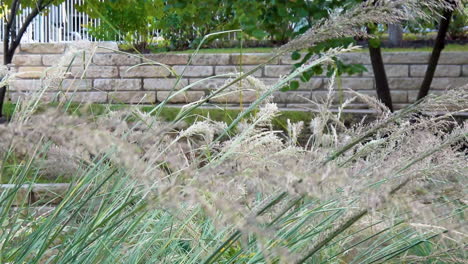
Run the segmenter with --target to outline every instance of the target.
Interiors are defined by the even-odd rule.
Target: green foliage
[[[76,7],[79,11],[87,13],[92,18],[98,18],[102,21],[100,25],[87,25],[91,34],[99,39],[106,40],[116,40],[121,39],[131,44],[139,50],[145,50],[149,43],[153,42],[153,31],[157,29],[157,23],[163,16],[164,1],[160,0],[112,0],[108,1],[92,0],[87,0]]]
[[[89,0],[79,6],[79,10],[87,13],[93,18],[99,18],[104,21],[99,25],[89,25],[90,32],[98,38],[107,40],[116,39],[122,39],[134,45],[150,42],[152,37],[151,32],[155,30],[160,30],[163,37],[170,42],[169,49],[178,50],[196,47],[205,35],[219,31],[241,28],[249,37],[262,40],[267,38],[274,44],[284,44],[295,36],[304,32],[318,21],[328,16],[330,10],[349,5],[350,1],[334,0],[309,1],[305,0],[277,0],[273,1],[265,0],[260,1],[242,0],[195,0],[191,1],[177,0],[135,0],[109,1]]]
[[[465,4],[465,8],[461,10],[457,10],[453,15],[452,21],[451,22],[449,26],[448,34],[451,39],[463,39],[467,37],[467,31],[463,28],[468,25],[468,4]]]
[[[297,33],[303,33],[313,25],[320,22],[322,20],[328,18],[330,14],[329,11],[339,9],[343,11],[351,7],[355,4],[362,2],[357,0],[347,1],[338,0],[334,1],[321,0],[312,2],[306,1],[305,5],[309,8],[309,12],[308,22],[299,29]],[[343,74],[350,74],[348,75],[358,74],[366,71],[365,67],[359,64],[346,64],[337,58],[335,56],[334,61],[334,65],[322,66],[324,65],[318,65],[303,73],[299,80],[302,82],[308,82],[312,77],[324,74],[329,77],[336,73],[338,77]],[[291,53],[291,59],[298,62],[293,65],[297,68],[302,66],[313,57],[320,57],[323,53],[332,48],[347,46],[355,42],[353,38],[343,38],[339,39],[335,39],[320,43],[306,50],[303,54],[298,51]],[[298,90],[299,86],[299,81],[293,81],[280,90],[284,91]]]
[[[462,2],[462,6],[455,10],[452,17],[447,34],[448,37],[453,40],[466,38],[467,36],[466,30],[464,29],[468,24],[468,4],[466,1]],[[438,22],[418,19],[420,20],[408,21],[404,26],[409,32],[418,34],[427,35],[429,31],[434,31],[438,29]]]
[[[344,74],[350,74],[348,75],[358,74],[367,70],[363,65],[359,64],[346,64],[344,63],[336,57],[332,60],[334,60],[334,64],[325,66],[321,65],[314,66],[310,70],[306,71],[301,75],[300,80],[302,82],[308,82],[312,77],[321,75],[325,73],[326,77],[331,77],[335,72],[338,77]],[[312,58],[314,56],[320,57],[323,53],[332,48],[343,46],[347,46],[352,43],[354,43],[354,39],[350,38],[344,38],[340,39],[330,40],[326,42],[322,42],[315,46],[310,48],[306,52],[302,53],[297,51],[292,53],[291,56],[292,59],[299,62],[294,64],[295,68],[299,68]],[[299,81],[291,81],[289,85],[282,88],[281,91],[286,91],[297,90],[299,87]]]
[[[195,0],[191,1],[179,0],[164,0],[163,16],[157,24],[162,33],[163,37],[170,42],[170,49],[177,50],[197,47],[204,36],[214,32],[226,30],[232,28],[234,16],[230,1],[222,0]]]

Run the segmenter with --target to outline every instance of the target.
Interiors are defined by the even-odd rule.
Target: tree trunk
[[[431,56],[429,60],[428,65],[423,82],[420,88],[418,96],[418,101],[428,95],[432,82],[437,67],[441,52],[445,47],[445,40],[453,12],[452,10],[445,10],[442,17],[440,21],[438,33],[435,42]]]
[[[388,24],[389,41],[391,46],[394,47],[400,47],[402,46],[403,36],[403,30],[401,24],[390,24],[389,26]]]
[[[373,69],[376,86],[377,95],[378,99],[382,101],[389,110],[393,112],[393,106],[390,91],[385,69],[383,62],[380,45],[379,47],[373,47],[369,43],[369,48],[371,61]]]
[[[13,21],[9,20],[9,22],[5,23],[4,30],[4,34],[3,51],[4,49],[3,64],[7,65],[11,63],[13,58],[14,52],[14,50],[12,54],[10,51],[10,40],[11,34],[10,36],[11,27],[13,23]],[[0,86],[0,124],[6,122],[6,120],[3,116],[3,107],[5,99],[7,88],[6,86],[2,86],[1,88]],[[14,19],[16,17],[14,16],[10,16],[10,19]],[[5,76],[0,76],[2,80]]]

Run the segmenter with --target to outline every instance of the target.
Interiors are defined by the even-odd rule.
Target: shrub
[[[123,40],[131,45],[138,50],[145,51],[154,40],[154,32],[158,29],[157,24],[158,19],[162,18],[163,14],[163,1],[159,0],[134,0],[112,1],[89,0],[82,3],[76,7],[79,11],[87,13],[92,18],[99,18],[102,22],[98,25],[87,25],[91,34],[101,40]]]

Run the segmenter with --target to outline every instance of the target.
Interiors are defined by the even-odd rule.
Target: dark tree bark
[[[373,69],[376,86],[376,90],[378,99],[382,101],[389,110],[393,112],[393,106],[389,86],[383,61],[380,47],[373,47],[369,42],[369,50],[370,54],[371,62]]]
[[[49,5],[52,3],[52,0],[38,0],[36,6],[32,9],[30,14],[24,20],[19,29],[15,28],[15,19],[17,14],[20,9],[20,0],[13,0],[10,8],[7,20],[4,26],[3,46],[4,54],[4,59],[3,64],[6,65],[11,64],[16,50],[20,44],[22,37],[26,31],[33,19]],[[7,86],[0,87],[0,122],[4,122],[3,113],[3,104],[4,104],[7,88]]]
[[[442,50],[445,48],[445,40],[451,19],[452,18],[453,10],[445,10],[442,17],[440,21],[438,33],[435,42],[431,56],[429,60],[428,65],[423,82],[420,88],[418,96],[418,101],[428,95],[435,73]]]
[[[393,105],[389,86],[385,68],[384,65],[381,51],[380,42],[377,46],[368,40],[369,52],[375,80],[376,86],[377,98],[393,113]],[[367,27],[367,30],[370,34],[372,30],[370,27]],[[375,4],[375,1],[372,1],[372,4]],[[364,0],[365,3],[369,0]]]

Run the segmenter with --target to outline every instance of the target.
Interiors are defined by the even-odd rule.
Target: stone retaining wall
[[[135,55],[122,54],[112,50],[117,48],[114,43],[102,43],[77,42],[68,44],[23,44],[14,58],[12,68],[16,73],[17,79],[11,82],[9,97],[14,101],[19,97],[38,89],[44,85],[49,85],[44,98],[50,100],[67,98],[75,101],[99,103],[125,103],[154,104],[167,98],[176,80],[176,76],[161,66],[151,65],[154,61],[170,65],[177,74],[181,74],[191,55],[187,54],[150,54],[142,58]],[[420,84],[421,85],[430,53],[425,52],[384,53],[383,58],[385,62],[394,105],[398,108],[415,101]],[[270,54],[201,54],[193,58],[191,65],[186,68],[180,86],[192,84],[204,78],[216,75],[251,70],[257,65],[270,60]],[[468,83],[468,52],[444,52],[441,57],[431,89],[432,93],[442,93],[445,89],[462,86]],[[309,107],[311,99],[318,99],[326,97],[328,80],[325,76],[319,76],[306,83],[302,83],[297,91],[275,93],[274,99],[280,107],[289,108]],[[341,57],[345,62],[365,64],[369,71],[359,75],[342,77],[341,82],[343,88],[349,88],[368,95],[375,95],[375,86],[369,56],[365,52],[345,54]],[[293,62],[288,55],[273,60],[253,74],[267,85],[274,84],[280,76],[286,75],[291,72]],[[172,99],[169,104],[185,104],[200,99],[225,82],[226,78],[216,78],[196,85],[187,92]],[[244,91],[242,95],[235,93],[215,99],[211,103],[232,106],[249,103],[258,96],[258,92]],[[66,79],[58,83],[56,64],[70,65]],[[349,108],[366,108],[362,102],[356,101]],[[73,61],[71,54],[78,54]],[[136,67],[140,63],[147,64]],[[84,48],[87,52],[79,51]]]

